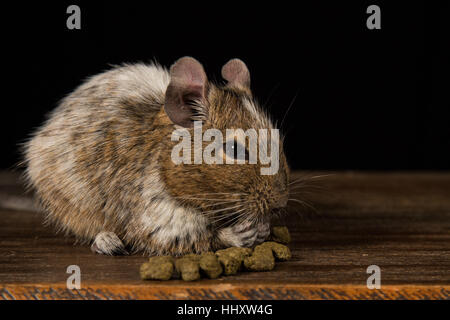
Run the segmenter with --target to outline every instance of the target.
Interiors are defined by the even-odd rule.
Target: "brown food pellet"
[[[177,259],[171,256],[157,256],[149,258],[149,261],[141,265],[140,270],[140,275],[143,280],[168,280],[172,278],[178,279],[180,278],[186,281],[192,281],[200,279],[201,274],[212,279],[218,278],[221,274],[230,275],[236,274],[243,266],[250,271],[268,271],[273,269],[275,265],[275,260],[280,261],[285,261],[291,259],[291,252],[289,248],[283,244],[289,243],[291,238],[287,227],[277,226],[271,229],[270,241],[257,245],[254,249],[248,248],[232,247],[214,252],[209,252],[201,254],[197,254],[191,253]]]
[[[271,234],[270,238],[271,240],[279,243],[286,244],[290,243],[291,239],[291,237],[287,227],[281,226],[276,226],[271,229]]]
[[[242,263],[246,257],[250,255],[252,251],[250,248],[231,247],[229,248],[216,251],[216,254],[220,263],[222,264],[224,271],[224,275],[231,275],[235,274],[240,270]]]
[[[252,271],[269,271],[273,269],[275,265],[275,259],[272,252],[272,249],[267,246],[259,245],[255,247],[252,255],[244,259],[244,265],[247,270]]]
[[[289,247],[279,243],[271,241],[269,241],[261,244],[261,246],[267,247],[271,249],[276,259],[280,261],[285,261],[290,260],[292,256]]]
[[[198,261],[196,261],[191,257],[182,257],[178,259],[175,262],[176,271],[180,273],[181,274],[181,278],[185,281],[192,281],[200,279],[199,265]]]
[[[213,252],[208,252],[210,253],[203,254],[200,259],[199,261],[199,265],[202,272],[208,276],[206,277],[213,279],[217,278],[222,274],[223,270],[222,266],[217,257]]]
[[[157,256],[149,258],[149,261],[141,265],[140,269],[140,273],[141,279],[146,280],[169,280],[172,276],[174,268],[174,261],[173,257],[169,256]]]
[[[233,257],[239,260],[244,260],[242,259],[252,254],[252,249],[250,248],[234,247],[230,247],[228,248],[216,251],[216,255],[220,256],[221,255],[225,255]]]

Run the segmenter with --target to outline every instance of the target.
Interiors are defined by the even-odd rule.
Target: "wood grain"
[[[293,240],[291,244],[293,259],[287,262],[278,263],[273,271],[261,273],[243,272],[235,276],[223,277],[217,280],[205,280],[189,283],[178,281],[158,282],[144,282],[139,279],[138,267],[147,259],[143,256],[109,257],[92,254],[87,246],[74,245],[74,240],[56,235],[52,229],[43,226],[41,214],[22,210],[0,209],[0,299],[450,299],[450,173],[359,173],[345,172],[310,180],[311,185],[295,195],[297,199],[307,200],[315,206],[316,213],[307,207],[290,206],[290,213],[284,221],[289,227]],[[23,189],[18,182],[17,174],[0,173],[0,193],[15,196],[23,195]],[[381,290],[366,288],[366,268],[373,263],[381,268]],[[68,275],[66,271],[68,265],[78,265],[81,269],[81,290],[68,290],[65,285]],[[306,173],[297,172],[294,177],[304,177]]]

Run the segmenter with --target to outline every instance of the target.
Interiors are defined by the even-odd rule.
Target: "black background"
[[[19,160],[18,143],[23,142],[65,95],[69,93],[87,77],[108,69],[110,65],[126,62],[149,61],[154,58],[168,66],[181,56],[190,55],[202,62],[210,78],[220,80],[220,67],[231,58],[238,57],[245,61],[251,72],[253,93],[279,124],[283,121],[281,129],[287,136],[286,151],[291,167],[298,169],[450,170],[450,135],[448,65],[448,52],[442,47],[449,38],[444,33],[444,24],[448,21],[446,8],[431,8],[420,2],[402,1],[296,1],[284,2],[210,1],[206,2],[120,1],[74,1],[19,3],[3,6],[2,14],[3,72],[5,81],[2,117],[2,147],[1,168],[11,168]],[[67,30],[66,25],[66,9],[72,3],[81,7],[81,30]],[[381,30],[368,30],[366,26],[367,8],[372,3],[381,7]]]
[[[449,305],[448,300],[433,301],[401,300],[392,301],[386,300],[374,300],[370,301],[364,300],[343,301],[331,300],[249,300],[241,301],[235,300],[231,301],[217,300],[154,300],[150,301],[134,300],[114,300],[110,301],[84,300],[34,301],[29,300],[25,301],[0,301],[1,308],[17,315],[29,316],[30,312],[36,313],[45,313],[48,319],[60,319],[60,315],[68,310],[88,310],[90,315],[98,316],[102,318],[121,319],[130,317],[130,312],[134,315],[147,314],[161,315],[166,319],[202,319],[204,316],[192,315],[178,315],[177,311],[185,305],[189,307],[210,307],[214,310],[221,310],[222,306],[229,308],[248,305],[262,305],[264,309],[269,304],[272,309],[272,314],[268,315],[231,314],[221,314],[221,312],[211,312],[207,319],[256,319],[260,320],[271,319],[287,319],[295,317],[299,318],[305,314],[312,314],[318,318],[344,317],[351,320],[363,318],[369,320],[382,318],[389,314],[396,313],[408,317],[433,310],[433,312],[444,314]]]

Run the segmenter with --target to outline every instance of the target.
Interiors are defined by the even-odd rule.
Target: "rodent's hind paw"
[[[108,255],[129,255],[125,248],[124,244],[122,242],[116,234],[112,232],[108,232],[104,231],[97,234],[94,241],[91,246],[91,249],[94,253]]]

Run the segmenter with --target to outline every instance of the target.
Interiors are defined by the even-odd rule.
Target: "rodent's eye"
[[[245,160],[245,161],[249,160],[249,154],[247,149],[241,144],[234,140],[223,144],[223,149],[226,155],[231,158],[233,159],[240,160]],[[227,144],[229,144],[229,146],[227,149]]]

